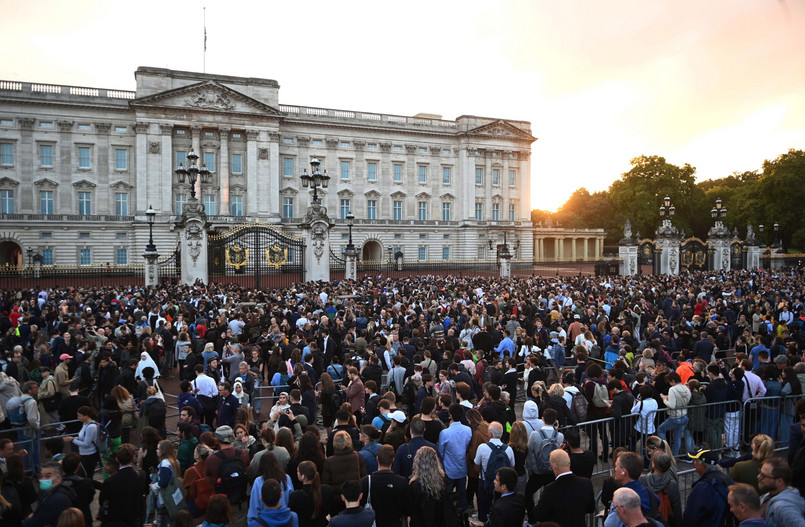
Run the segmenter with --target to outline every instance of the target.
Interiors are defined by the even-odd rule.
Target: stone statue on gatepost
[[[511,262],[513,255],[509,250],[507,243],[504,242],[499,251],[498,256],[500,264],[500,278],[511,278]]]
[[[619,242],[619,249],[620,265],[619,274],[626,276],[631,276],[637,274],[638,265],[638,248],[637,241],[632,236],[631,222],[627,218],[624,228],[623,237]]]
[[[205,284],[208,282],[208,256],[207,219],[204,207],[194,196],[184,205],[180,226],[180,245],[182,254],[181,263],[181,275],[183,284],[191,285],[199,281]]]
[[[327,214],[327,209],[315,199],[308,208],[302,227],[305,232],[306,247],[305,256],[305,281],[330,281],[330,250],[329,231],[334,224]]]
[[[147,288],[149,287],[153,288],[157,287],[159,283],[158,268],[158,262],[159,254],[155,249],[157,248],[146,247],[146,250],[143,255],[145,262],[145,284]]]
[[[751,224],[747,224],[747,232],[745,242],[745,269],[750,270],[760,269],[760,258],[761,252],[760,243],[755,234],[754,228]]]

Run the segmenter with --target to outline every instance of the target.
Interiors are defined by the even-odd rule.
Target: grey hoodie
[[[523,412],[523,420],[529,435],[533,432],[540,429],[544,426],[544,422],[539,417],[539,410],[538,405],[533,401],[529,400],[524,403]]]
[[[764,518],[766,522],[779,526],[792,527],[805,527],[805,500],[800,495],[798,490],[789,486],[784,490],[775,496],[770,498],[768,493],[762,496],[761,501],[762,504],[768,502]]]
[[[678,483],[674,480],[670,471],[662,475],[651,473],[644,475],[639,478],[640,483],[649,490],[654,492],[659,497],[662,490],[668,485],[667,493],[670,499],[673,510],[673,514],[677,521],[681,521],[682,515],[681,501],[679,487]]]

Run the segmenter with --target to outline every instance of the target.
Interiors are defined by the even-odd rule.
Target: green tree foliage
[[[765,161],[763,165],[763,171],[756,186],[758,201],[754,216],[755,224],[764,223],[768,226],[776,222],[780,224],[780,234],[784,248],[805,248],[805,225],[802,221],[802,206],[805,201],[805,151],[791,149],[788,153],[781,155],[773,161]]]

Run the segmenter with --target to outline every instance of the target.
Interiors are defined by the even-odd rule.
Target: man
[[[469,522],[474,526],[495,527],[522,527],[525,514],[525,499],[523,495],[515,491],[518,479],[516,471],[508,466],[498,469],[494,482],[494,492],[501,495],[493,504],[486,524],[474,519]]]
[[[612,503],[612,507],[616,512],[618,519],[627,527],[647,527],[662,526],[662,524],[646,518],[642,511],[640,498],[634,490],[627,488],[620,488],[615,491]]]
[[[81,465],[81,456],[75,452],[70,452],[64,458],[62,462],[62,468],[64,473],[63,480],[63,485],[70,487],[76,493],[77,497],[74,503],[75,507],[82,511],[84,515],[85,523],[87,527],[92,527],[92,516],[90,507],[95,495],[95,487],[91,478],[78,475],[77,473]]]
[[[760,498],[757,492],[752,486],[742,483],[737,483],[729,486],[728,504],[730,509],[733,514],[740,522],[739,527],[774,527],[773,525],[764,521],[760,503]]]
[[[434,382],[433,378],[430,374],[426,373],[422,375],[422,385],[420,386],[416,396],[415,403],[415,412],[419,413],[421,406],[421,404],[425,397],[433,396]]]
[[[376,382],[371,379],[364,384],[366,394],[365,411],[363,417],[363,424],[373,424],[373,422],[379,413],[378,408],[378,404],[380,401],[380,396],[377,394],[378,390],[378,386]]]
[[[42,468],[39,480],[39,488],[42,492],[35,512],[22,523],[22,527],[35,527],[56,526],[61,513],[68,508],[72,507],[77,498],[76,492],[70,487],[63,485],[63,472],[61,464],[57,462],[48,462]]]
[[[199,441],[193,432],[193,428],[189,421],[180,421],[177,425],[177,435],[181,441],[177,453],[177,457],[180,467],[181,473],[184,474],[187,469],[195,463],[194,454],[195,448],[199,443]]]
[[[364,386],[359,374],[358,369],[354,367],[350,367],[348,370],[348,376],[350,381],[346,389],[346,395],[350,404],[357,423],[362,422],[362,417],[365,399],[365,395]]]
[[[410,478],[412,473],[413,461],[418,450],[424,446],[428,446],[438,451],[437,446],[428,441],[423,438],[425,427],[425,423],[418,417],[411,420],[409,428],[411,435],[411,440],[399,446],[393,461],[393,471],[397,474],[405,478]]]
[[[764,494],[760,497],[761,508],[765,509],[764,520],[772,525],[788,527],[805,527],[805,500],[795,488],[790,487],[792,472],[786,461],[776,457],[771,457],[764,462],[758,475],[758,483],[759,491]]]
[[[748,399],[762,397],[766,394],[766,389],[765,385],[759,376],[752,372],[753,362],[749,359],[744,359],[740,365],[744,372],[744,389],[742,398],[742,402],[746,402]]]
[[[236,414],[240,404],[238,400],[232,393],[232,388],[230,382],[223,382],[218,384],[218,392],[219,396],[217,416],[217,423],[219,427],[223,426],[234,427]]]
[[[528,476],[526,491],[527,502],[529,509],[533,507],[533,494],[545,485],[554,480],[553,469],[545,455],[549,455],[552,450],[560,447],[565,441],[564,435],[556,430],[557,412],[552,408],[547,408],[543,415],[543,426],[530,434],[527,447],[526,467]]]
[[[556,479],[545,487],[541,493],[539,501],[533,514],[536,521],[545,522],[555,522],[563,527],[586,527],[585,514],[595,512],[595,497],[592,484],[589,479],[574,475],[570,469],[570,458],[565,451],[558,449],[552,452],[550,456],[551,466]]]
[[[516,346],[511,338],[511,333],[507,328],[503,332],[504,337],[500,342],[498,346],[494,348],[494,351],[500,355],[500,359],[504,360],[509,357],[514,357],[515,355]]]
[[[19,400],[22,407],[25,418],[25,423],[22,428],[18,432],[18,437],[24,448],[28,449],[28,454],[25,459],[26,470],[32,470],[34,474],[38,474],[40,467],[40,441],[41,437],[39,408],[35,399],[38,393],[39,387],[35,381],[28,381],[23,384],[22,389],[23,394]]]
[[[247,467],[249,467],[249,454],[247,449],[235,449],[232,445],[235,439],[231,426],[220,426],[215,431],[215,438],[220,442],[220,449],[207,458],[204,474],[208,481],[215,486],[215,493],[222,493],[227,495],[232,506],[232,525],[243,525],[247,517],[249,496],[246,491],[247,483]],[[241,463],[236,470],[230,470],[228,475],[237,480],[237,484],[232,484],[226,490],[221,484],[225,474],[220,473],[228,467],[235,467],[236,463],[227,461],[234,458],[239,458]],[[266,502],[267,508],[272,506]]]
[[[717,466],[718,456],[715,452],[705,449],[699,449],[694,453],[689,453],[688,457],[693,460],[694,469],[701,477],[693,485],[688,496],[681,523],[686,526],[704,526],[719,525],[727,507],[728,487],[733,483]]]
[[[361,491],[361,485],[358,481],[352,480],[345,483],[342,488],[341,496],[346,508],[339,514],[330,520],[329,525],[332,527],[372,527],[375,523],[375,511],[371,509],[367,509],[361,506],[361,501],[363,494]]]
[[[461,423],[464,413],[461,406],[455,403],[449,409],[451,418],[450,425],[440,432],[437,449],[440,458],[444,466],[445,474],[448,479],[446,491],[450,492],[455,489],[458,493],[459,503],[459,509],[463,510],[467,508],[466,484],[467,470],[467,452],[472,435],[471,428]]]
[[[4,437],[0,439],[0,477],[4,475],[7,471],[6,460],[10,456],[15,454],[14,447],[14,443],[8,438]],[[18,453],[26,457],[27,453],[27,450],[22,450]]]
[[[40,416],[44,418],[43,424],[55,423],[59,421],[58,415],[58,411],[61,401],[61,395],[58,391],[55,378],[49,368],[41,368],[42,380],[39,387],[38,403]]]
[[[331,457],[334,453],[333,446],[333,438],[338,431],[346,431],[352,439],[353,449],[358,453],[362,447],[360,440],[360,433],[359,429],[350,426],[350,416],[348,410],[338,410],[335,415],[336,425],[329,434],[326,446],[326,455]]]
[[[633,490],[639,496],[643,514],[647,516],[658,516],[658,511],[659,501],[656,495],[645,487],[639,480],[643,469],[643,462],[642,457],[633,452],[627,452],[622,454],[617,458],[613,472],[613,477],[616,483],[621,486]],[[613,507],[605,521],[605,527],[613,527],[619,524],[619,519]]]
[[[375,512],[376,527],[403,527],[403,518],[408,515],[408,503],[404,498],[407,493],[408,479],[391,471],[395,458],[394,446],[389,445],[382,445],[378,451],[377,456],[378,470],[361,480],[361,489],[363,493],[362,506],[371,498],[371,505]]]
[[[497,469],[502,466],[513,467],[515,463],[513,449],[502,442],[503,428],[501,424],[493,421],[489,425],[490,441],[478,446],[474,460],[476,467],[479,471],[479,479],[477,493],[477,502],[478,508],[477,519],[486,523],[494,494],[494,479],[497,473]]]
[[[281,413],[277,422],[279,427],[286,427],[292,430],[297,422],[302,430],[309,424],[315,424],[310,414],[310,410],[305,406],[301,404],[301,392],[297,389],[292,389],[289,395],[290,402],[289,413]]]
[[[66,353],[59,356],[60,362],[57,366],[54,373],[57,388],[63,399],[65,399],[70,396],[69,387],[73,380],[69,375],[69,365],[72,357]]]
[[[259,512],[258,519],[248,522],[248,527],[298,527],[298,519],[297,514],[281,503],[282,491],[279,483],[276,480],[270,479],[263,483],[260,500],[265,504],[265,509]],[[242,525],[246,522],[237,523],[234,518],[234,510],[233,517],[229,525]]]
[[[133,466],[133,462],[135,458],[135,450],[132,444],[124,443],[116,450],[115,457],[119,465],[117,473],[109,477],[102,485],[99,497],[99,503],[106,505],[108,513],[108,523],[125,525],[129,527],[140,527],[142,523],[145,503],[140,493],[133,494],[132,489],[144,488],[145,482],[145,476],[143,472]]]
[[[117,384],[127,389],[132,396],[137,393],[138,387],[138,382],[135,377],[137,368],[139,363],[139,358],[131,358],[118,377]]]

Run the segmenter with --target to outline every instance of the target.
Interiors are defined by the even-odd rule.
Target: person
[[[523,421],[516,421],[512,426],[510,437],[509,444],[514,454],[515,460],[514,468],[518,476],[518,480],[515,490],[524,496],[527,479],[527,473],[525,465],[528,452],[528,442],[529,436]]]
[[[3,516],[4,519],[17,526],[21,524],[23,518],[27,517],[31,513],[32,505],[37,499],[37,489],[35,488],[36,480],[27,476],[25,472],[23,455],[12,453],[10,454],[5,454],[6,470],[3,474],[0,480],[2,483],[2,495],[11,502],[13,510],[8,517]],[[18,520],[15,524],[11,516],[16,516]]]
[[[382,433],[370,424],[361,425],[361,433],[360,437],[361,441],[364,445],[360,452],[363,457],[367,467],[368,474],[371,474],[378,470],[377,454],[381,446],[378,441]]]
[[[118,464],[118,471],[103,482],[98,499],[99,505],[104,505],[108,515],[102,521],[102,525],[124,525],[128,527],[140,527],[142,523],[144,510],[144,502],[141,492],[133,492],[132,489],[142,489],[145,485],[145,474],[133,466],[135,451],[134,447],[128,443],[123,443],[114,454]]]
[[[77,415],[83,426],[76,437],[69,436],[64,438],[64,442],[68,442],[78,447],[79,453],[81,456],[81,465],[83,469],[83,474],[85,477],[92,478],[96,467],[101,458],[98,449],[99,424],[94,419],[94,410],[86,405],[78,409]]]
[[[159,442],[157,449],[157,455],[159,460],[156,477],[152,477],[151,491],[156,499],[156,511],[160,526],[168,525],[168,512],[166,508],[160,491],[171,485],[180,474],[180,470],[178,462],[172,442],[168,440],[163,440]],[[146,517],[147,524],[150,518]]]
[[[585,515],[595,511],[595,498],[592,483],[589,479],[574,475],[570,469],[570,457],[564,450],[558,449],[550,453],[550,463],[556,479],[544,487],[533,514],[534,522],[529,519],[529,523],[542,522],[555,522],[563,527],[586,527]]]
[[[791,468],[785,460],[775,457],[771,457],[764,462],[758,475],[759,485],[759,491],[763,493],[760,499],[765,521],[776,526],[793,527],[805,527],[805,499],[800,495],[798,490],[790,486],[792,475]]]
[[[63,485],[63,471],[60,463],[51,461],[42,465],[39,481],[39,488],[42,493],[36,509],[33,514],[23,521],[22,527],[36,527],[55,526],[61,513],[72,506],[77,497],[75,491],[70,487]]]
[[[230,525],[231,505],[225,495],[214,495],[209,499],[209,504],[206,510],[205,520],[202,524],[202,527],[227,527]]]
[[[525,497],[514,489],[518,484],[518,477],[516,471],[509,467],[501,467],[497,471],[494,483],[495,493],[501,495],[492,505],[487,522],[483,523],[478,520],[471,519],[470,523],[475,526],[494,527],[522,527],[525,514]]]
[[[400,445],[396,452],[393,465],[393,471],[398,474],[406,478],[410,478],[413,467],[413,460],[419,448],[427,445],[437,451],[436,445],[424,439],[425,423],[419,417],[414,417],[409,426],[409,431],[411,435],[411,439],[407,442]]]
[[[407,478],[393,472],[392,467],[395,457],[394,449],[389,445],[384,445],[378,448],[376,462],[379,467],[376,471],[361,479],[361,488],[363,495],[360,505],[364,506],[370,501],[375,513],[376,527],[402,527],[404,518],[408,515],[408,505],[406,497],[408,482]]]
[[[502,442],[503,428],[501,424],[495,421],[489,424],[490,441],[480,445],[477,450],[473,463],[480,469],[480,475],[477,493],[477,501],[478,507],[477,520],[486,523],[492,502],[494,491],[494,479],[501,462],[505,467],[513,467],[515,463],[514,453],[512,448]],[[501,461],[497,460],[501,450],[505,456],[505,460]]]
[[[279,483],[275,480],[269,479],[263,483],[260,499],[265,507],[260,513],[258,518],[248,522],[248,527],[299,527],[298,516],[287,507],[281,504],[282,491]],[[233,525],[243,525],[232,521]]]
[[[34,381],[26,381],[21,388],[22,394],[19,398],[18,403],[23,409],[25,417],[25,423],[18,432],[19,439],[28,452],[25,458],[26,470],[35,474],[39,473],[40,467],[40,457],[41,425],[39,408],[36,399],[39,389],[38,384]]]
[[[730,510],[738,521],[740,522],[739,527],[774,527],[774,525],[765,521],[764,520],[760,502],[760,498],[755,488],[745,483],[735,483],[729,487],[728,502]]]
[[[643,468],[643,459],[636,453],[627,451],[622,453],[617,457],[613,471],[613,477],[616,484],[634,490],[640,498],[643,513],[647,516],[657,514],[658,503],[657,497],[650,491],[639,481]],[[620,523],[616,511],[613,506],[604,522],[605,527],[613,527]]]
[[[744,483],[752,486],[755,490],[759,490],[758,481],[759,483],[758,475],[764,461],[774,455],[774,441],[768,435],[759,434],[751,440],[752,457],[751,459],[735,463],[728,476],[736,483]]]
[[[592,451],[581,448],[581,438],[578,429],[566,429],[564,449],[569,453],[571,461],[571,470],[575,475],[587,478],[591,478],[597,461],[597,457]]]
[[[350,381],[346,389],[346,395],[355,416],[356,422],[360,422],[362,417],[365,401],[365,391],[364,386],[359,374],[358,369],[354,367],[350,367],[348,370],[348,376]]]
[[[121,416],[120,428],[121,432],[120,438],[121,444],[129,442],[131,430],[136,426],[136,404],[132,396],[125,387],[119,385],[112,388],[110,393],[114,398]]]
[[[418,450],[413,463],[412,476],[409,482],[408,491],[410,507],[410,518],[409,527],[435,527],[443,525],[443,502],[446,493],[445,488],[446,476],[435,450],[429,447],[423,447]]]
[[[303,461],[296,467],[296,473],[299,484],[299,489],[292,492],[289,501],[289,508],[298,515],[300,527],[323,527],[327,525],[327,519],[334,494],[331,486],[322,484],[315,462],[309,461]]]
[[[375,524],[375,510],[361,507],[361,500],[363,497],[360,482],[352,480],[343,484],[342,491],[342,499],[346,508],[341,513],[331,519],[329,523],[330,527],[373,527]]]
[[[684,526],[696,526],[719,525],[727,508],[728,487],[733,483],[717,466],[718,457],[716,453],[706,449],[699,449],[694,453],[689,453],[688,457],[693,460],[694,469],[701,477],[695,482],[690,490],[684,510],[682,520]]]
[[[664,376],[670,387],[668,395],[662,395],[662,400],[669,409],[668,417],[657,429],[657,434],[660,438],[665,440],[668,431],[673,431],[673,455],[678,456],[684,435],[685,440],[686,452],[690,452],[693,446],[693,442],[691,434],[687,427],[689,421],[687,407],[691,397],[691,393],[688,387],[681,382],[681,378],[677,372],[670,372]]]
[[[61,512],[58,518],[58,521],[55,527],[83,527],[90,518],[85,519],[87,515],[79,509],[74,507],[70,507]]]
[[[289,499],[294,488],[291,478],[281,468],[277,459],[273,453],[269,452],[261,457],[258,477],[254,480],[251,491],[247,516],[247,522],[256,521],[262,511],[266,506],[260,499],[264,483],[269,480],[273,480],[281,482],[281,506],[288,506]]]
[[[340,497],[341,489],[345,482],[355,479],[359,479],[367,474],[366,464],[363,457],[353,449],[352,439],[348,433],[342,430],[336,433],[333,439],[334,454],[325,460],[322,475],[322,482],[331,486],[336,494],[331,509],[331,516],[343,510],[343,503]]]
[[[682,516],[680,490],[677,482],[671,477],[670,472],[672,464],[672,457],[668,453],[658,450],[653,453],[651,459],[652,467],[652,472],[639,478],[640,482],[648,491],[653,492],[659,497],[660,501],[659,512],[662,519],[669,527],[676,527],[680,525]],[[663,496],[667,496],[668,502],[670,506],[670,510],[662,506]]]
[[[195,447],[199,444],[199,440],[193,435],[193,431],[191,425],[186,422],[179,422],[177,425],[177,435],[181,441],[177,453],[177,457],[182,475],[195,463]]]
[[[553,471],[544,456],[550,453],[551,445],[558,448],[565,440],[564,435],[556,429],[557,412],[552,408],[547,408],[543,414],[543,427],[531,433],[528,442],[528,454],[526,460],[526,468],[529,476],[526,488],[526,497],[529,510],[533,507],[533,494],[555,478]]]
[[[86,527],[91,527],[92,523],[92,516],[90,507],[93,501],[95,494],[95,488],[92,479],[83,476],[78,474],[81,467],[81,456],[74,452],[69,452],[62,461],[62,466],[64,474],[63,479],[63,484],[72,488],[76,493],[77,497],[73,505],[79,509],[83,514],[86,521]]]
[[[148,386],[145,391],[146,399],[140,404],[140,417],[146,417],[148,425],[158,430],[162,437],[167,437],[166,425],[167,409],[164,399],[159,397],[160,394],[155,386]]]
[[[194,369],[196,377],[192,382],[193,388],[193,393],[195,393],[203,410],[201,417],[201,422],[212,427],[216,417],[218,390],[216,381],[211,377],[205,373],[204,365],[198,363]]]
[[[273,428],[265,425],[260,432],[260,439],[263,449],[256,452],[251,460],[249,468],[250,482],[258,475],[260,458],[268,452],[273,452],[283,470],[288,470],[290,458],[290,454],[286,448],[275,444],[276,437]]]
[[[231,428],[235,426],[235,419],[239,406],[239,401],[232,393],[232,385],[227,381],[218,384],[218,390],[219,396],[218,400],[217,421],[218,427],[227,426]]]
[[[216,486],[216,493],[226,492],[232,505],[232,523],[237,526],[246,523],[246,517],[248,506],[247,502],[249,497],[246,492],[247,482],[247,468],[250,464],[247,450],[235,449],[232,445],[235,439],[232,429],[228,426],[221,426],[216,429],[214,435],[220,445],[220,449],[208,457],[205,466],[204,474],[208,482]],[[238,478],[237,488],[223,489],[220,471],[226,461],[231,458],[239,458],[242,466],[235,468],[236,462],[226,464],[234,469],[229,473],[234,478]],[[235,472],[239,476],[234,476]]]
[[[626,527],[653,527],[657,525],[662,526],[660,522],[655,522],[646,518],[641,507],[641,500],[639,495],[634,490],[625,487],[616,490],[613,497],[613,510],[615,510],[618,518]]]
[[[444,462],[444,471],[448,479],[446,493],[455,490],[458,494],[458,507],[463,510],[467,508],[468,503],[466,491],[467,464],[466,455],[472,436],[472,430],[461,422],[464,416],[464,410],[458,403],[454,403],[448,408],[451,418],[450,425],[440,432],[438,446],[439,457]]]

